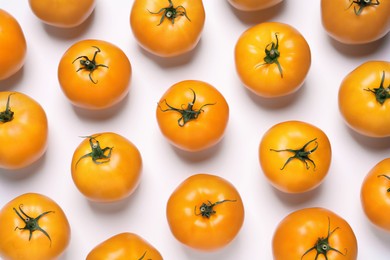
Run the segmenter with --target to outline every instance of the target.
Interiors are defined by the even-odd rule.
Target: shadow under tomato
[[[283,192],[273,187],[272,187],[275,194],[279,199],[282,203],[288,206],[295,206],[300,205],[307,202],[311,200],[315,200],[315,198],[319,197],[323,189],[323,183],[314,189],[303,193],[295,193],[297,194],[287,193]]]
[[[0,81],[0,91],[7,91],[11,90],[14,86],[18,85],[18,83],[22,80],[24,73],[24,66],[20,69],[14,74],[8,78]]]
[[[372,232],[378,239],[377,243],[382,243],[387,248],[390,243],[390,232],[388,231],[383,230],[375,226],[368,220],[366,221],[370,223],[366,223],[371,226],[370,227],[370,228]]]
[[[18,182],[22,180],[30,178],[34,176],[39,172],[41,172],[41,170],[44,166],[46,159],[46,152],[42,157],[32,164],[24,168],[20,169],[11,170],[5,169],[1,169],[0,167],[0,179],[4,178],[8,179],[5,181],[10,182]]]
[[[344,126],[350,134],[355,141],[359,144],[374,151],[383,150],[389,150],[390,153],[390,137],[377,138],[373,137],[365,136],[355,131],[349,127],[347,126],[349,125],[344,124]]]

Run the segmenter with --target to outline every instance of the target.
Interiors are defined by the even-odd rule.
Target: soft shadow
[[[381,150],[386,150],[390,149],[390,137],[377,138],[373,137],[365,136],[355,131],[346,125],[344,126],[356,142],[365,147],[376,151]]]
[[[272,20],[277,16],[281,14],[285,8],[286,4],[287,1],[283,1],[280,3],[272,7],[263,10],[255,11],[242,11],[235,8],[226,1],[226,5],[227,3],[234,14],[235,14],[237,18],[247,25],[256,24],[263,22]]]
[[[314,199],[320,195],[322,191],[323,187],[323,185],[319,185],[319,186],[312,190],[302,193],[293,194],[280,191],[276,188],[272,187],[275,194],[280,200],[280,201],[286,205],[291,206],[297,206],[306,202]]]
[[[21,69],[11,76],[10,77],[0,81],[0,90],[3,91],[9,90],[13,88],[12,87],[16,86],[22,80],[24,73],[24,65]]]
[[[383,230],[378,227],[374,226],[370,221],[369,225],[372,232],[378,239],[377,243],[378,242],[383,243],[383,245],[387,247],[390,243],[390,233],[387,231]]]
[[[46,152],[42,157],[32,164],[24,168],[20,169],[11,170],[5,169],[0,169],[0,178],[4,178],[3,177],[7,179],[7,181],[18,182],[18,181],[30,178],[36,175],[44,166],[46,159]]]

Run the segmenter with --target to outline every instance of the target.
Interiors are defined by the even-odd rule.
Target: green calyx
[[[204,217],[209,218],[213,215],[217,213],[216,212],[214,209],[214,207],[222,203],[229,202],[236,202],[236,200],[221,200],[223,201],[218,201],[214,203],[212,203],[209,201],[206,203],[202,203],[200,207],[199,208],[199,213],[196,212],[196,207],[195,205],[194,212],[195,215]]]
[[[364,90],[369,91],[375,94],[375,97],[378,102],[382,105],[389,97],[390,99],[390,83],[388,87],[384,87],[385,74],[384,70],[382,76],[381,80],[380,85],[378,88],[370,89],[366,89]]]
[[[273,64],[276,64],[280,73],[282,79],[283,77],[283,71],[279,61],[280,54],[279,49],[279,42],[278,35],[279,34],[275,33],[276,42],[273,41],[266,46],[265,51],[265,55],[267,55],[263,58],[264,62],[265,63],[263,63],[256,65],[256,69],[257,68],[261,66]]]
[[[376,1],[370,0],[353,0],[355,1],[351,1],[351,3],[348,8],[349,9],[352,5],[356,5],[354,7],[354,11],[357,16],[358,16],[362,13],[363,9],[369,6],[373,6],[378,5],[380,4],[379,0],[374,0]]]
[[[97,137],[89,136],[85,136],[81,138],[88,138],[91,149],[91,152],[84,155],[80,157],[76,163],[76,167],[80,161],[85,158],[90,157],[91,157],[93,162],[96,164],[101,164],[109,162],[110,160],[113,147],[108,147],[102,148],[101,149],[99,141],[95,138]]]
[[[10,104],[10,97],[15,93],[11,93],[8,97],[5,109],[4,111],[0,112],[0,121],[1,123],[5,123],[13,120],[14,113],[15,112],[11,111]]]
[[[161,25],[163,22],[165,18],[166,18],[171,21],[172,25],[173,24],[175,23],[175,19],[180,16],[185,16],[189,22],[190,21],[191,21],[187,15],[187,13],[186,9],[182,5],[175,7],[173,5],[172,0],[168,0],[169,4],[169,6],[164,8],[162,8],[157,12],[153,12],[148,10],[150,14],[162,14],[160,21],[158,25]]]

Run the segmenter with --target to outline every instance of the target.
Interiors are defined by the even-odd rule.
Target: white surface
[[[72,228],[72,241],[61,259],[74,260],[83,259],[94,246],[113,235],[125,231],[137,233],[156,247],[166,260],[223,259],[272,259],[271,240],[276,226],[288,213],[304,207],[319,206],[328,208],[347,220],[355,232],[359,245],[359,259],[386,260],[390,254],[390,236],[372,226],[363,214],[360,203],[360,186],[365,175],[376,163],[390,155],[390,139],[374,140],[357,135],[348,129],[342,120],[337,107],[337,92],[342,78],[362,62],[375,59],[390,60],[390,36],[370,45],[353,47],[340,45],[329,38],[321,26],[319,1],[307,0],[286,1],[276,8],[253,14],[237,12],[224,0],[205,0],[206,22],[200,43],[195,51],[182,57],[168,60],[157,58],[141,50],[136,43],[129,26],[129,17],[132,1],[119,0],[113,1],[98,0],[96,8],[91,18],[78,29],[60,30],[43,24],[32,14],[27,1],[12,1],[0,0],[0,7],[12,14],[22,26],[28,43],[28,54],[24,68],[13,77],[0,83],[0,90],[11,90],[24,92],[42,104],[48,115],[50,131],[48,149],[44,158],[32,166],[18,172],[0,171],[0,206],[17,196],[27,192],[39,192],[52,198],[65,210]],[[215,253],[200,253],[184,247],[171,236],[165,216],[166,201],[175,187],[188,176],[201,172],[216,174],[232,182],[242,195],[246,212],[244,226],[236,239],[227,247]],[[287,23],[298,29],[308,41],[312,52],[312,65],[305,84],[301,90],[292,96],[274,101],[265,101],[254,96],[244,89],[235,72],[233,50],[238,37],[246,28],[264,21],[278,21]],[[328,135],[332,145],[333,159],[330,171],[323,184],[316,190],[307,194],[294,196],[280,193],[270,186],[261,172],[257,157],[258,144],[264,132],[274,124],[291,119],[303,120],[319,127]],[[60,90],[57,78],[58,59],[73,42],[88,38],[94,38],[110,41],[124,50],[132,63],[133,71],[130,93],[120,105],[103,113],[89,113],[72,107]],[[223,141],[205,154],[192,154],[184,153],[170,146],[160,133],[155,118],[156,103],[169,86],[184,79],[203,80],[217,87],[229,102],[231,114],[229,124]],[[144,163],[141,184],[135,193],[123,202],[105,205],[88,202],[76,189],[70,176],[70,162],[74,150],[82,139],[78,137],[104,131],[113,131],[127,137],[140,149]]]

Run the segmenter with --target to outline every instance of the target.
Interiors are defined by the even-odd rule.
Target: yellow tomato
[[[254,11],[266,9],[276,5],[282,2],[284,0],[228,0],[229,3],[234,7],[239,10],[244,11]]]

